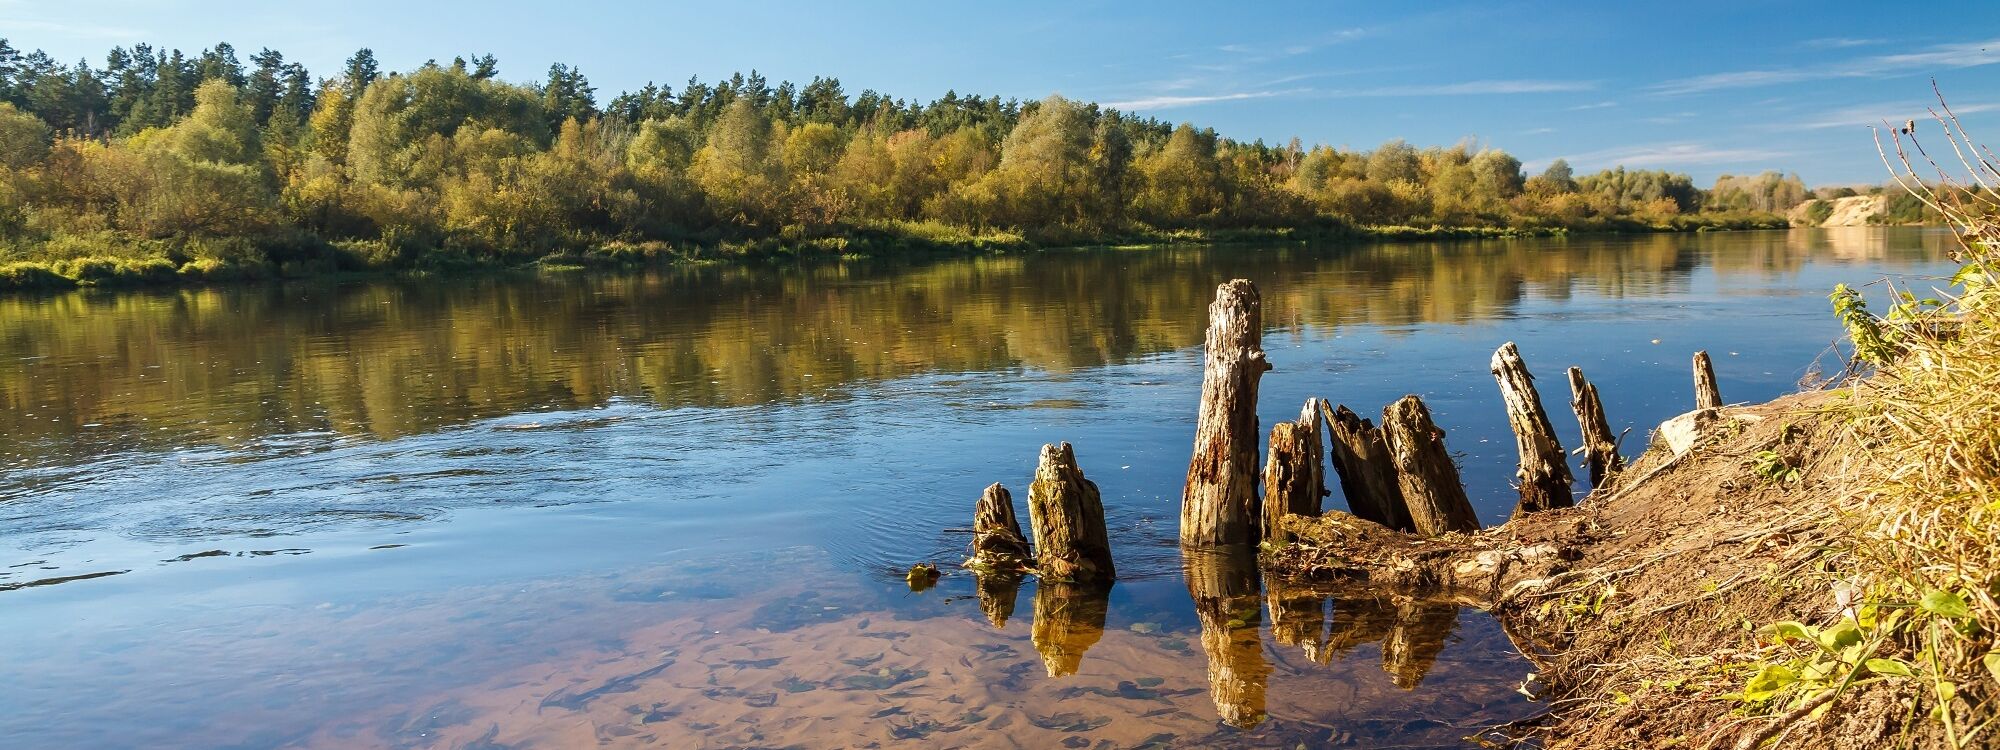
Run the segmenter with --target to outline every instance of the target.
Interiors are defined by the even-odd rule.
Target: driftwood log
[[[1075,582],[1109,582],[1115,578],[1115,569],[1110,550],[1100,494],[1096,485],[1085,478],[1077,464],[1072,446],[1065,442],[1042,447],[1036,475],[1029,489],[1030,518],[1035,537],[1037,570],[1044,580]]]
[[[1265,718],[1266,688],[1272,668],[1265,658],[1259,633],[1262,602],[1259,594],[1256,562],[1246,549],[1184,550],[1184,576],[1195,605],[1201,633],[1201,644],[1208,663],[1210,693],[1222,721],[1239,728],[1253,727]]]
[[[1330,457],[1351,513],[1389,528],[1404,531],[1414,531],[1397,479],[1397,472],[1382,431],[1344,405],[1326,412],[1326,402],[1320,401],[1330,438]]]
[[[1567,455],[1560,445],[1531,375],[1513,342],[1506,342],[1494,354],[1489,367],[1500,389],[1511,430],[1515,435],[1519,457],[1517,475],[1520,497],[1515,514],[1523,514],[1574,506],[1571,488],[1573,478],[1567,466]]]
[[[1723,404],[1708,351],[1703,350],[1695,353],[1693,357],[1693,373],[1697,411],[1716,409],[1720,409]]]
[[[1317,400],[1308,400],[1299,420],[1282,422],[1272,428],[1263,480],[1264,492],[1260,538],[1277,542],[1285,541],[1286,537],[1280,525],[1285,515],[1318,516],[1325,492],[1324,486]]]
[[[1583,441],[1582,450],[1592,489],[1604,486],[1605,482],[1623,469],[1624,461],[1618,450],[1618,441],[1612,432],[1596,387],[1586,380],[1580,368],[1571,366],[1567,371],[1572,397],[1571,404],[1578,422]]]
[[[1383,428],[1392,461],[1397,471],[1398,484],[1416,534],[1434,537],[1446,533],[1477,531],[1479,523],[1462,484],[1458,470],[1444,446],[1444,432],[1435,426],[1428,410],[1419,397],[1409,394],[1384,410]]]
[[[1210,309],[1210,321],[1206,336],[1203,386],[1193,451],[1184,491],[1179,534],[1184,545],[1211,547],[1254,544],[1257,534],[1258,431],[1256,413],[1258,385],[1263,373],[1271,368],[1261,347],[1261,302],[1255,286],[1242,278],[1220,285]]]

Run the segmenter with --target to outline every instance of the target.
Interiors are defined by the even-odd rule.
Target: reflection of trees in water
[[[1644,296],[1679,287],[1699,257],[1712,256],[1719,271],[1763,272],[1778,258],[1794,264],[1817,246],[1807,233],[1720,233],[1707,235],[1395,244],[1318,249],[1174,248],[955,259],[932,263],[678,269],[643,275],[584,275],[329,286],[258,287],[0,297],[0,428],[24,443],[46,438],[54,450],[92,449],[73,439],[89,422],[122,426],[137,443],[233,442],[263,435],[318,430],[389,438],[524,410],[592,406],[623,396],[670,407],[739,405],[838,393],[849,384],[921,373],[1091,367],[1198,344],[1214,281],[1238,275],[1259,281],[1268,324],[1275,329],[1474,320],[1505,312],[1525,297],[1562,298],[1579,287],[1607,296]]]
[[[1032,641],[1050,677],[1063,677],[1077,673],[1085,652],[1102,638],[1107,614],[1110,584],[1078,584],[1042,581],[1038,583],[1034,606]]]

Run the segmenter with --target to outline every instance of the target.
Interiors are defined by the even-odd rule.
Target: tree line
[[[1424,149],[1396,140],[1369,150],[1238,141],[1186,123],[1176,125],[1054,95],[1035,102],[954,93],[923,103],[867,90],[850,96],[835,77],[774,84],[755,72],[711,83],[692,78],[677,89],[652,83],[602,102],[582,70],[556,63],[537,84],[506,82],[491,54],[385,73],[366,48],[323,79],[269,48],[242,60],[227,43],[193,54],[142,45],[112,49],[102,67],[19,51],[0,39],[0,261],[51,260],[65,276],[117,275],[142,260],[148,272],[255,273],[691,252],[690,248],[863,250],[868,242],[959,245],[1049,243],[1266,231],[1338,231],[1393,225],[1533,230],[1687,225],[1723,221],[1705,208],[1772,213],[1797,196],[1736,184],[1703,192],[1684,174],[1619,168],[1578,176],[1560,159],[1530,178],[1507,152],[1470,143]]]

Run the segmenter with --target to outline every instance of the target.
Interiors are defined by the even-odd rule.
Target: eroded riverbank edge
[[[1814,390],[1751,406],[1726,408],[1692,448],[1679,455],[1663,444],[1648,449],[1624,474],[1573,508],[1526,514],[1481,532],[1420,539],[1332,510],[1318,518],[1287,517],[1297,542],[1265,550],[1261,560],[1268,575],[1321,587],[1389,589],[1409,597],[1446,599],[1492,611],[1538,671],[1522,687],[1545,701],[1548,710],[1533,719],[1494,729],[1479,739],[1498,746],[1590,749],[1640,747],[1753,747],[1781,730],[1800,747],[1873,748],[1905,728],[1909,709],[1884,690],[1858,688],[1833,712],[1746,716],[1735,696],[1756,668],[1759,625],[1786,620],[1814,621],[1838,608],[1823,581],[1794,572],[1826,564],[1838,551],[1839,497],[1855,458],[1836,436],[1832,409],[1844,392]],[[1774,478],[1757,459],[1771,456],[1798,473]]]

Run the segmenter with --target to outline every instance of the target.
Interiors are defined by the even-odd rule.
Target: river
[[[1457,746],[1468,733],[1541,710],[1517,689],[1530,669],[1495,622],[1480,613],[1384,598],[1333,601],[1282,590],[1244,598],[1222,626],[1197,618],[1176,541],[1178,503],[1193,433],[1207,302],[1220,281],[1248,277],[1262,289],[1269,361],[1259,409],[1266,428],[1318,395],[1369,416],[1405,392],[1424,396],[1457,455],[1481,521],[1498,524],[1512,510],[1514,449],[1486,361],[1501,342],[1518,341],[1567,446],[1577,444],[1561,370],[1578,364],[1598,386],[1629,457],[1643,448],[1647,428],[1692,406],[1689,355],[1710,350],[1726,401],[1765,401],[1839,365],[1826,295],[1835,284],[1946,274],[1949,235],[1927,230],[1863,228],[1327,247],[1098,249],[968,258],[116,292],[0,297],[0,713],[6,748],[998,747]],[[1002,481],[1023,504],[1040,444],[1069,440],[1086,475],[1101,487],[1120,579],[1105,599],[1051,590],[985,591],[957,570],[980,489]],[[901,572],[921,560],[949,571],[934,590],[910,592]]]

